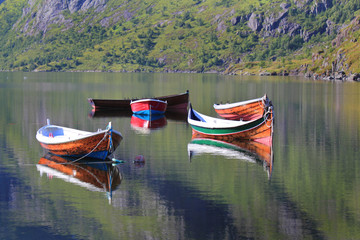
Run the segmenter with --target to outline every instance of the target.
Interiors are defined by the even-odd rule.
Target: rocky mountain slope
[[[6,0],[0,3],[0,69],[7,70],[38,71],[183,71],[196,72],[213,71],[239,74],[254,69],[278,74],[293,73],[327,77],[340,73],[348,76],[352,73],[360,72],[358,61],[353,53],[346,49],[357,47],[359,24],[357,12],[360,8],[360,0],[307,0],[269,1],[249,0],[245,1],[229,0],[176,0],[172,1],[156,0],[141,1],[135,0]]]

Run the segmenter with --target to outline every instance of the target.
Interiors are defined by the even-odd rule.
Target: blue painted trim
[[[152,117],[151,115],[147,114],[133,114],[133,116],[142,120],[148,121],[152,120],[150,121],[154,121],[162,118],[165,117],[163,114],[155,114],[157,115]]]
[[[153,110],[144,110],[140,111],[134,113],[136,114],[141,115],[148,115],[155,114],[153,115],[160,114],[164,114],[164,113],[163,111]]]

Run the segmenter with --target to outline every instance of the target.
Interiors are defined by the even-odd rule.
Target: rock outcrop
[[[252,13],[248,21],[248,27],[253,31],[257,32],[261,30],[262,28],[262,23],[263,19],[262,14],[260,14]]]
[[[338,33],[338,28],[331,20],[327,20],[325,24],[314,28],[309,31],[299,23],[289,19],[289,9],[292,5],[289,3],[282,3],[277,7],[280,7],[280,12],[272,5],[269,10],[265,12],[253,12],[247,20],[247,25],[250,29],[263,37],[277,37],[283,34],[287,34],[292,37],[298,34],[307,43],[314,35],[325,33],[329,35]],[[303,11],[309,14],[316,15],[327,10],[332,7],[332,0],[316,0],[312,2],[311,0],[295,0],[294,3],[298,11]],[[242,16],[236,16],[231,19],[231,23],[235,25],[245,18]]]
[[[93,8],[95,12],[99,12],[103,11],[106,6],[107,0],[47,0],[42,2],[39,6],[35,5],[34,0],[28,0],[29,7],[23,9],[23,18],[28,18],[24,26],[21,30],[23,32],[27,35],[35,35],[41,32],[46,34],[47,31],[50,25],[54,24],[59,25],[64,24],[65,27],[64,30],[71,28],[73,25],[71,19],[66,19],[63,12],[67,10],[71,13],[78,12],[78,11],[85,12],[92,8]]]
[[[312,7],[311,8],[311,12],[310,10],[311,14],[312,14],[316,15],[327,10],[328,9],[332,7],[332,0],[323,0],[321,1],[315,1]]]

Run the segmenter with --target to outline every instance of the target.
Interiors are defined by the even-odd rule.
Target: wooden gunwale
[[[226,119],[236,120],[240,120],[241,119],[247,121],[256,119],[260,117],[264,114],[265,110],[270,104],[269,100],[266,94],[263,97],[255,99],[239,102],[234,103],[218,104],[214,104],[213,106],[218,115]]]

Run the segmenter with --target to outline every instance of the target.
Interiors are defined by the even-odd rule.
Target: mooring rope
[[[269,100],[268,102],[266,97],[262,97],[261,101],[258,102],[260,107],[262,108],[265,113],[266,111],[266,109],[270,106],[272,105],[269,104]]]
[[[273,114],[273,110],[272,106],[269,106],[268,109],[264,115],[264,120],[267,127],[269,128],[273,127],[273,122],[274,116],[272,116],[270,119],[269,116],[270,112],[273,115],[274,113]],[[268,126],[267,122],[271,122],[270,126],[269,124]]]
[[[73,161],[66,163],[64,164],[73,163],[79,161],[82,159],[86,158],[88,156],[97,149],[97,148],[106,138],[109,134],[109,131],[107,131],[104,135],[104,136],[99,142],[90,152],[83,156],[77,159],[76,159]]]
[[[94,148],[88,153],[83,156],[72,161],[71,161],[64,163],[56,163],[54,164],[65,165],[70,164],[80,161],[80,160],[85,158],[95,151],[100,144],[104,141],[109,134],[109,131],[108,131],[106,132],[105,132],[104,136]],[[45,165],[50,165],[48,164],[42,164]]]

